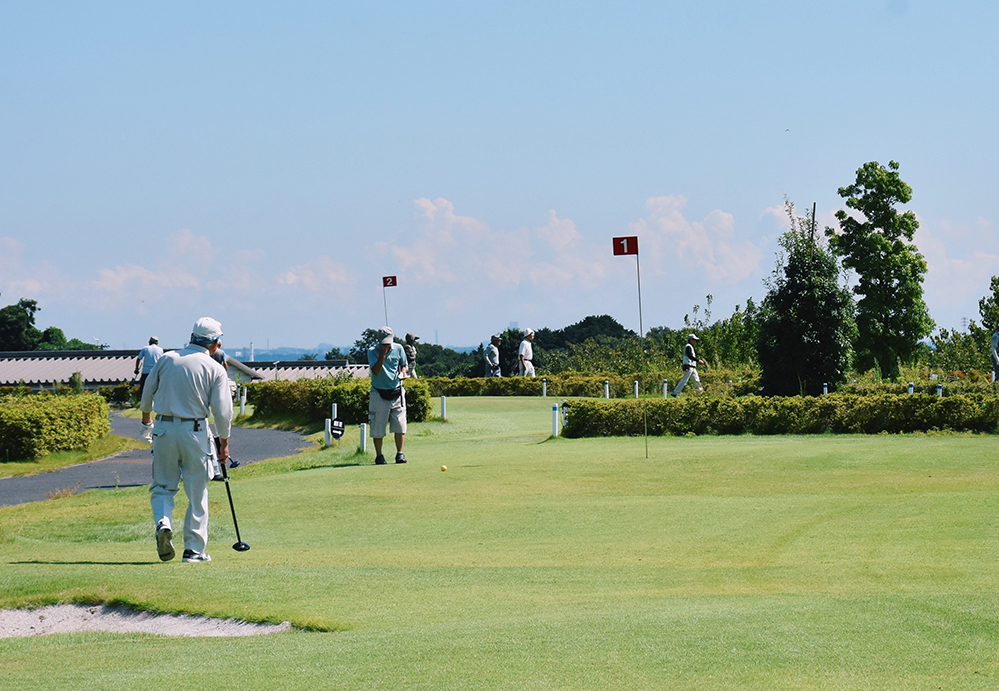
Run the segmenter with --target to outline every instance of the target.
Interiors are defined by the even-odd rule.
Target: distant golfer
[[[407,333],[405,339],[405,345],[403,346],[406,357],[407,371],[409,376],[413,378],[419,378],[416,369],[417,352],[416,345],[419,337],[411,333]]]
[[[700,339],[694,334],[690,334],[686,345],[684,351],[682,366],[684,373],[678,384],[672,392],[672,397],[678,397],[690,379],[693,379],[699,391],[703,391],[697,371],[697,364],[706,364],[703,360],[697,358],[694,346]]]
[[[134,372],[137,376],[140,371],[140,363],[142,373],[139,382],[139,395],[141,399],[145,383],[149,375],[156,363],[163,354],[163,350],[158,344],[158,337],[152,336],[148,340],[148,345],[140,350],[136,359]]]
[[[500,334],[495,334],[491,337],[489,346],[487,346],[484,353],[485,365],[485,377],[502,377],[500,361],[499,347],[502,341]]]
[[[188,503],[184,526],[184,562],[208,562],[212,559],[205,551],[208,539],[208,495],[209,467],[212,450],[209,434],[208,417],[212,412],[220,440],[218,452],[220,463],[224,463],[229,454],[228,441],[233,410],[226,372],[211,356],[221,347],[222,328],[218,321],[204,316],[193,327],[190,342],[184,349],[163,354],[151,372],[140,405],[143,426],[151,426],[154,407],[157,414],[153,435],[152,481],[150,486],[151,504],[156,530],[157,551],[161,560],[168,561],[174,558],[172,522],[175,495],[182,478]]]
[[[371,390],[369,400],[369,419],[370,435],[374,444],[376,455],[375,464],[382,465],[387,463],[382,451],[383,442],[387,427],[393,432],[396,449],[395,462],[399,464],[408,462],[403,453],[407,421],[405,390],[400,382],[406,375],[406,357],[403,347],[394,341],[394,333],[390,327],[385,326],[378,330],[379,343],[369,348],[368,355],[371,377]]]
[[[535,332],[529,328],[525,330],[525,337],[521,343],[518,355],[519,361],[519,375],[527,377],[535,377],[535,370],[533,364],[533,352],[532,343]]]
[[[997,329],[992,336],[991,341],[991,360],[993,368],[993,383],[999,381],[999,329]]]

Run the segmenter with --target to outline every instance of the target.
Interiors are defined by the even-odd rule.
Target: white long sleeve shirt
[[[140,409],[144,414],[156,410],[157,416],[170,415],[177,417],[195,419],[207,419],[211,411],[220,438],[229,439],[233,411],[227,375],[223,367],[212,359],[206,348],[189,343],[184,349],[165,353],[158,361],[150,374],[143,392]]]

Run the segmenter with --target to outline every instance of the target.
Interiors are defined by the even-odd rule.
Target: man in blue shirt
[[[371,391],[369,401],[369,419],[370,435],[374,444],[376,455],[375,464],[382,465],[388,463],[381,452],[387,425],[394,434],[396,450],[395,463],[407,463],[403,452],[404,440],[407,427],[405,392],[401,382],[406,375],[406,356],[402,345],[394,341],[394,333],[390,327],[385,326],[378,330],[379,343],[369,348],[368,352],[371,380]]]

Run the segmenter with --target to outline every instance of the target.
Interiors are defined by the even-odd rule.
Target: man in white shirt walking
[[[134,372],[138,376],[141,362],[141,372],[142,372],[139,383],[139,396],[141,398],[144,387],[149,374],[152,370],[156,363],[163,354],[163,349],[158,346],[158,338],[155,336],[151,336],[148,341],[148,345],[140,350],[136,360]]]
[[[699,391],[703,391],[697,371],[697,365],[706,363],[701,359],[697,358],[694,347],[696,342],[700,340],[695,334],[690,334],[686,345],[684,351],[682,366],[684,373],[678,384],[672,393],[672,397],[678,397],[679,393],[684,389],[689,380],[693,380]]]
[[[175,495],[182,480],[189,501],[184,524],[184,562],[208,562],[212,559],[205,551],[208,539],[208,488],[211,447],[208,417],[213,414],[220,441],[218,450],[219,462],[224,463],[229,456],[228,441],[231,427],[232,401],[224,368],[211,357],[221,346],[222,328],[216,320],[204,316],[195,323],[189,344],[182,350],[165,353],[150,373],[140,406],[143,425],[148,429],[152,422],[152,412],[155,407],[157,417],[153,431],[153,459],[150,489],[152,513],[156,527],[157,552],[162,561],[170,561],[174,556],[172,521]]]
[[[533,353],[532,342],[534,338],[534,331],[529,328],[525,330],[525,337],[521,343],[519,351],[519,372],[521,376],[531,377],[535,377],[535,370],[532,362],[533,358]]]

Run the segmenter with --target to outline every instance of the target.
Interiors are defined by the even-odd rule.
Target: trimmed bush
[[[248,386],[247,398],[254,406],[254,417],[289,417],[317,422],[321,422],[330,416],[332,403],[336,403],[338,416],[347,424],[359,424],[368,422],[368,407],[370,392],[370,379],[330,376],[323,378],[253,383]],[[430,391],[423,379],[406,379],[405,384],[408,422],[420,422],[426,420],[430,413]]]
[[[568,418],[563,434],[568,437],[613,436],[640,435],[644,433],[644,409],[647,405],[649,433],[655,435],[718,434],[791,434],[908,432],[938,430],[969,431],[995,433],[999,424],[999,397],[992,395],[970,394],[941,397],[925,394],[905,395],[885,394],[859,395],[836,394],[822,397],[770,397],[718,398],[696,397],[666,400],[626,400],[622,401],[568,400]]]
[[[109,411],[107,403],[104,398],[94,393],[57,396],[46,394],[9,398],[0,403],[0,461],[30,461],[51,452],[74,449],[85,449],[101,437],[110,432]]]

